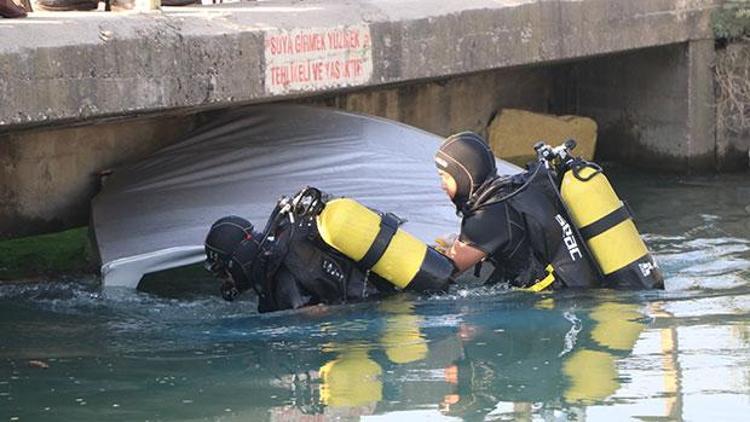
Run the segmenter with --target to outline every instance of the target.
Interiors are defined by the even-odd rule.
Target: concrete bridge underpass
[[[228,108],[255,103],[286,101],[321,104],[388,117],[443,135],[466,129],[484,132],[497,109],[511,107],[552,114],[576,114],[592,117],[599,125],[600,152],[605,157],[641,165],[690,171],[714,168],[727,151],[716,138],[712,64],[715,52],[709,18],[717,0],[416,0],[304,1],[271,0],[165,9],[155,13],[36,12],[21,20],[0,20],[0,238],[31,234],[85,224],[99,171],[145,155],[180,138],[189,129]]]

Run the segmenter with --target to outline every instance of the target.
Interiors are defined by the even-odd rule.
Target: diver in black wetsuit
[[[216,221],[211,227],[205,241],[205,247],[207,258],[206,267],[223,282],[220,289],[223,299],[230,301],[242,292],[253,289],[258,296],[258,311],[262,313],[287,309],[293,309],[320,304],[337,304],[359,301],[372,297],[395,292],[393,286],[373,273],[363,271],[350,259],[324,244],[316,234],[314,224],[295,224],[283,218],[270,228],[271,232],[266,234],[256,231],[250,221],[237,216],[227,216]]]
[[[533,271],[530,267],[530,252],[525,226],[518,212],[501,202],[478,213],[473,212],[469,205],[469,200],[476,197],[479,190],[487,185],[486,180],[494,181],[497,175],[494,155],[479,136],[467,132],[450,137],[443,143],[435,156],[435,160],[441,180],[441,186],[454,204],[459,215],[463,217],[459,236],[445,252],[453,261],[459,273],[486,259],[491,261],[498,268],[489,281],[495,282],[509,280],[513,280],[515,285],[525,285],[529,276],[522,273]]]
[[[516,287],[531,287],[547,277],[545,269],[555,256],[562,262],[556,267],[577,263],[559,252],[561,248],[562,230],[554,218],[560,208],[553,195],[539,189],[525,189],[522,195],[516,195],[505,200],[497,200],[510,195],[525,182],[522,178],[502,177],[497,175],[494,155],[480,136],[467,131],[447,138],[434,157],[442,180],[442,186],[451,199],[462,218],[460,235],[447,252],[460,272],[485,260],[490,261],[496,269],[487,282],[507,282]],[[587,287],[596,284],[595,271],[582,259],[575,269],[581,273],[570,281]],[[557,280],[558,285],[564,281]]]
[[[231,300],[243,291],[253,289],[259,297],[259,313],[322,304],[340,304],[403,291],[422,293],[444,291],[452,281],[453,265],[449,259],[424,245],[424,253],[388,254],[390,247],[404,247],[405,243],[419,247],[420,241],[408,239],[398,227],[402,221],[392,214],[377,212],[346,198],[333,198],[313,187],[306,187],[291,198],[281,198],[262,232],[255,231],[252,224],[241,217],[231,216],[221,218],[212,225],[205,241],[206,267],[223,281],[221,292],[225,300]],[[358,254],[341,244],[347,240],[362,247],[364,241],[370,242],[364,254],[357,260],[351,259]],[[360,225],[358,217],[372,220],[373,216],[380,220],[378,225]],[[395,267],[412,269],[415,273],[394,271]],[[343,234],[342,238],[330,237],[336,229]],[[336,215],[328,219],[322,215]],[[349,255],[344,255],[343,250],[349,250]]]
[[[538,291],[548,288],[575,287],[663,288],[663,281],[657,267],[643,246],[645,255],[612,274],[602,275],[580,234],[573,225],[559,191],[560,183],[553,163],[541,154],[539,161],[529,164],[526,172],[512,176],[498,176],[494,156],[482,137],[472,132],[463,132],[446,138],[434,157],[442,182],[442,186],[456,207],[457,212],[462,218],[460,237],[446,247],[445,254],[453,260],[458,273],[489,260],[496,269],[487,282],[505,282],[513,286]],[[571,158],[562,164],[580,167],[572,169],[576,177],[584,184],[601,172],[601,168],[583,160]],[[600,231],[596,235],[631,217],[628,213],[619,213],[620,209],[590,227]],[[599,170],[587,178],[579,178],[580,169],[588,166]],[[550,158],[554,150],[540,143],[538,153],[547,153]],[[571,169],[561,167],[561,175]]]

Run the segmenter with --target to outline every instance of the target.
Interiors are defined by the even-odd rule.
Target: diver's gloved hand
[[[455,232],[450,234],[446,234],[439,237],[435,239],[434,249],[443,254],[447,254],[447,253],[451,248],[455,242],[458,238],[458,236]]]
[[[227,301],[232,301],[240,294],[234,283],[230,281],[226,281],[220,286],[220,291],[223,299]]]

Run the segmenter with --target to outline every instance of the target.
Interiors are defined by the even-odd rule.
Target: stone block
[[[597,125],[595,121],[586,117],[568,115],[564,116],[555,116],[514,109],[504,109],[499,111],[490,125],[488,141],[493,151],[497,157],[522,165],[535,158],[533,145],[540,140],[554,146],[561,144],[569,139],[574,139],[578,143],[575,153],[588,160],[592,160],[595,152],[597,137]]]

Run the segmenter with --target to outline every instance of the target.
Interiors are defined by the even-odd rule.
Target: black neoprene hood
[[[259,252],[259,243],[261,234],[254,231],[252,223],[246,219],[236,216],[227,216],[216,221],[211,227],[204,244],[208,262],[211,271],[218,275],[227,273],[231,274],[237,289],[241,292],[250,288],[251,286],[248,272]]]
[[[211,227],[208,233],[204,245],[208,259],[218,259],[228,260],[242,241],[253,236],[253,226],[251,222],[241,217],[235,216],[226,216],[216,221]]]
[[[452,200],[457,210],[461,211],[466,203],[476,192],[480,185],[489,178],[494,177],[497,173],[494,154],[480,135],[472,132],[460,132],[449,137],[443,142],[435,156],[435,163],[439,169],[451,175],[456,182],[457,190]]]

